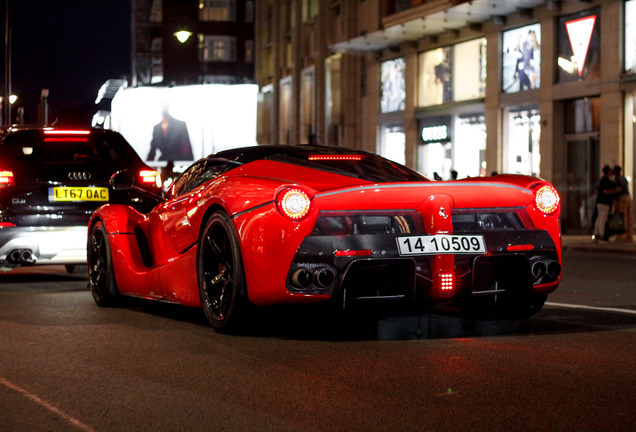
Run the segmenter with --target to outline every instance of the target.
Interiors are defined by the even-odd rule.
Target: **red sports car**
[[[96,210],[89,224],[88,245],[89,284],[96,302],[103,306],[114,304],[121,295],[142,297],[202,308],[210,323],[216,330],[227,330],[243,320],[250,306],[336,301],[344,306],[365,300],[400,300],[411,302],[456,304],[467,314],[521,319],[532,315],[542,308],[548,294],[557,288],[561,277],[560,198],[553,185],[536,177],[508,175],[436,183],[403,166],[367,152],[320,146],[259,146],[224,151],[199,160],[177,178],[164,199],[158,199],[155,208],[144,214],[127,205],[107,204]],[[123,170],[111,178],[113,189],[134,188],[131,174]]]

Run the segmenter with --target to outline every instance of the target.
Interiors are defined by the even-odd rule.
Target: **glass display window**
[[[570,15],[559,18],[557,61],[557,82],[568,82],[599,78],[601,66],[600,59],[600,8]]]
[[[430,106],[453,102],[477,99],[485,97],[486,77],[486,38],[481,38],[451,46],[439,48],[420,53],[419,57],[418,106]]]
[[[400,111],[404,111],[405,107],[405,78],[404,74],[405,68],[405,62],[404,57],[392,60],[386,61],[381,64],[381,95],[380,108],[382,113],[386,113]]]
[[[506,132],[503,151],[503,172],[510,173],[539,176],[541,159],[540,150],[540,134],[541,130],[540,121],[540,114],[537,106],[529,106],[527,107],[516,107],[507,109],[505,113],[505,124]]]
[[[625,72],[630,73],[636,73],[636,0],[629,0],[625,2]]]
[[[504,93],[513,93],[521,91],[536,89],[540,87],[541,35],[541,28],[540,24],[533,24],[531,25],[522,27],[503,32],[502,43],[502,89]]]

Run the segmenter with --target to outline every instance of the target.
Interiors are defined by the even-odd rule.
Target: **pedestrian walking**
[[[614,209],[615,212],[623,215],[625,227],[625,232],[623,233],[617,234],[615,241],[632,242],[633,240],[632,225],[632,200],[629,191],[629,187],[627,179],[622,174],[622,168],[618,165],[616,165],[613,170],[616,177],[615,181],[617,192],[615,196]]]
[[[614,196],[617,190],[614,183],[613,172],[609,165],[605,165],[602,170],[603,174],[598,184],[596,201],[597,215],[594,228],[593,240],[597,242],[607,241],[606,234],[606,226],[611,208],[614,201]]]

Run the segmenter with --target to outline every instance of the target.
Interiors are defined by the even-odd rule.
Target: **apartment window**
[[[246,40],[245,43],[245,62],[248,63],[253,63],[254,61],[254,41],[252,40]]]
[[[219,62],[236,61],[236,40],[234,37],[226,36],[204,35],[199,35],[199,59],[203,62]]]
[[[318,8],[318,0],[303,0],[302,6],[302,10],[303,22],[307,22],[313,20],[317,14]]]
[[[246,1],[245,6],[245,22],[251,23],[254,22],[254,1]]]
[[[199,19],[202,21],[236,21],[236,0],[199,0]]]

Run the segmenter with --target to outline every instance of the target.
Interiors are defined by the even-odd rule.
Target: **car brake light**
[[[305,192],[297,188],[287,188],[279,192],[277,200],[277,206],[279,210],[283,215],[292,220],[299,220],[305,217],[309,213],[310,207],[310,198]]]
[[[12,171],[0,171],[0,188],[3,188],[11,186],[15,184],[15,182],[14,175]]]
[[[544,214],[548,215],[556,211],[559,205],[560,199],[559,195],[555,188],[549,185],[544,185],[538,189],[535,193],[535,203],[538,209]]]
[[[152,170],[141,170],[139,174],[142,185],[152,186],[156,186],[157,188],[161,188],[162,184],[160,173],[156,171]]]
[[[438,275],[438,279],[440,295],[445,297],[453,295],[454,291],[454,275],[451,273],[442,273]]]
[[[89,130],[73,130],[51,129],[46,129],[42,132],[46,135],[88,135],[92,132]]]
[[[360,161],[363,156],[361,155],[353,155],[331,154],[323,154],[321,155],[310,155],[308,158],[309,161]]]

